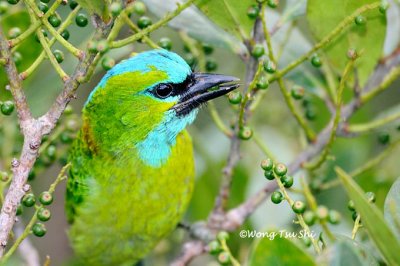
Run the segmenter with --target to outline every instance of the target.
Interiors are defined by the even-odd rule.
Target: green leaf
[[[363,14],[367,21],[365,25],[359,26],[354,23],[348,29],[344,31],[342,35],[325,48],[326,53],[330,62],[338,73],[342,72],[348,60],[346,54],[349,49],[355,49],[362,55],[357,61],[358,74],[361,86],[365,84],[376,65],[382,53],[385,38],[386,28],[386,17],[376,9]],[[307,7],[307,19],[311,30],[317,40],[321,40],[339,24],[343,20],[357,9],[364,5],[375,2],[377,0],[328,0],[324,1],[318,0],[309,0]]]
[[[254,244],[251,254],[249,265],[254,266],[263,266],[267,265],[282,266],[312,266],[316,265],[310,255],[298,246],[292,241],[288,238],[280,237],[279,232],[273,232],[269,232],[269,234],[275,233],[279,234],[272,239],[266,237],[262,238]]]
[[[400,245],[387,223],[386,223],[382,214],[376,206],[370,203],[361,188],[353,181],[351,177],[340,168],[336,167],[335,170],[345,188],[350,199],[353,200],[357,211],[361,216],[363,224],[371,238],[374,242],[389,265],[400,265]]]
[[[112,2],[109,0],[94,0],[96,1],[90,0],[76,0],[83,8],[87,10],[91,13],[100,15],[103,19],[104,21],[108,21],[110,17],[109,14],[109,6]]]
[[[252,28],[255,20],[251,20],[247,15],[247,11],[250,6],[255,4],[255,1],[251,0],[217,0],[219,1],[211,0],[198,0],[196,4],[212,21],[218,25],[223,29],[241,39],[249,39]]]
[[[390,227],[395,234],[398,240],[400,241],[400,177],[399,177],[392,186],[389,191],[386,198],[384,206],[384,216]]]

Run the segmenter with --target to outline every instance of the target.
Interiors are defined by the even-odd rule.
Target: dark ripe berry
[[[267,5],[272,8],[276,8],[278,6],[279,2],[279,0],[267,0]]]
[[[241,93],[236,91],[231,91],[233,92],[228,93],[228,98],[230,103],[233,104],[237,104],[241,103],[242,97]]]
[[[271,195],[271,201],[276,204],[277,204],[281,203],[284,198],[281,192],[279,191],[274,191]]]
[[[167,38],[168,37],[164,37],[159,40],[158,44],[160,47],[169,51],[172,49],[172,43],[171,39]]]
[[[312,226],[315,222],[317,217],[316,216],[314,212],[312,211],[308,210],[304,212],[303,217],[304,220],[307,225]]]
[[[121,4],[117,2],[113,2],[110,6],[110,10],[112,15],[114,16],[112,17],[116,17],[121,13],[122,9],[122,5]]]
[[[275,176],[272,170],[267,170],[263,172],[265,173],[264,174],[265,178],[269,180],[273,180],[275,177]]]
[[[309,107],[308,106],[305,112],[305,117],[309,120],[311,120],[309,121],[315,120],[315,119],[317,115],[315,110],[313,109],[315,108]]]
[[[210,59],[207,59],[205,67],[207,71],[215,71],[217,69],[218,65],[216,61],[212,58],[208,58]]]
[[[360,15],[356,16],[354,20],[355,24],[359,26],[367,24],[366,23],[366,18],[364,16]]]
[[[69,31],[65,29],[65,30],[62,31],[60,35],[66,40],[68,40],[70,36],[70,35]]]
[[[58,63],[62,63],[64,60],[64,55],[62,51],[61,50],[57,50],[57,49],[53,51],[53,54],[56,59]]]
[[[358,213],[357,212],[353,212],[352,214],[352,218],[354,222],[357,218],[358,216]]]
[[[44,222],[50,220],[51,216],[51,211],[46,208],[40,208],[37,213],[37,217],[39,220]]]
[[[249,7],[247,11],[247,16],[251,19],[255,19],[259,16],[260,10],[258,6],[257,5],[253,5]]]
[[[145,16],[143,16],[138,19],[137,24],[140,29],[144,29],[151,25],[152,25],[152,21],[149,17]]]
[[[387,9],[388,9],[389,5],[389,3],[387,1],[383,0],[379,7],[379,11],[383,14],[385,14]]]
[[[12,5],[14,5],[18,3],[20,1],[18,0],[7,0],[8,3]]]
[[[81,13],[77,14],[77,15],[75,19],[75,23],[76,21],[77,26],[82,27],[83,27],[87,26],[88,22],[88,19],[86,15],[82,13]]]
[[[214,47],[211,45],[207,43],[202,43],[202,48],[205,54],[208,55],[212,54],[214,50]]]
[[[341,219],[341,215],[338,211],[334,210],[329,210],[328,215],[328,222],[332,224],[337,224],[339,223]]]
[[[270,60],[267,60],[269,61],[264,62],[263,66],[265,71],[268,73],[272,74],[275,73],[276,69],[276,67],[275,63]]]
[[[291,95],[295,100],[299,100],[303,98],[305,93],[305,91],[303,87],[295,85],[295,86],[292,87],[291,91]]]
[[[272,170],[273,166],[273,162],[272,159],[268,158],[263,160],[262,160],[260,164],[261,168],[264,170],[268,171]]]
[[[96,50],[102,54],[107,53],[109,49],[109,45],[107,40],[106,39],[102,39],[97,42]]]
[[[222,242],[223,241],[227,241],[229,239],[229,235],[228,233],[224,231],[220,231],[217,235],[217,239]]]
[[[381,144],[385,145],[389,143],[390,141],[390,136],[388,132],[381,132],[380,134],[379,132],[378,138],[378,142]]]
[[[284,186],[285,188],[289,188],[293,185],[294,181],[293,177],[291,176],[285,175],[281,177],[280,180]]]
[[[304,213],[306,208],[306,204],[302,201],[295,201],[292,206],[292,209],[295,213],[300,214]]]
[[[212,241],[208,244],[208,248],[209,252],[211,255],[215,255],[219,254],[222,250],[222,248],[219,242],[215,240]]]
[[[317,207],[316,214],[319,220],[326,220],[329,214],[329,211],[327,207],[323,205],[321,205]]]
[[[279,163],[275,165],[274,170],[274,171],[276,175],[282,177],[280,176],[284,176],[287,172],[287,168],[286,165],[282,163]]]
[[[105,56],[102,60],[101,64],[104,70],[110,70],[115,64],[115,60],[112,58],[108,56]]]
[[[45,225],[41,223],[35,223],[32,227],[32,231],[35,236],[39,237],[43,237],[46,233],[47,231]]]
[[[45,13],[47,12],[49,8],[47,4],[42,2],[39,2],[38,4],[38,8],[41,12]]]
[[[12,28],[8,31],[8,35],[10,38],[14,38],[18,37],[21,33],[21,29],[18,27],[14,27]]]
[[[16,211],[16,215],[18,216],[22,214],[23,210],[23,206],[20,204],[18,204]]]
[[[6,101],[2,103],[0,109],[1,109],[1,113],[4,115],[11,115],[15,107],[14,102],[10,101]]]
[[[53,14],[48,17],[48,21],[53,27],[57,27],[61,25],[61,19],[57,13],[55,13]]]
[[[36,200],[34,194],[30,193],[26,194],[25,194],[22,199],[22,204],[27,207],[31,207],[35,204]]]
[[[253,133],[252,129],[249,127],[245,126],[241,128],[239,132],[239,138],[243,140],[248,140],[252,137]]]
[[[349,201],[347,206],[350,211],[355,211],[355,206],[354,201],[351,200]]]
[[[40,29],[40,30],[45,38],[49,35],[47,33],[44,29]],[[35,34],[35,38],[38,43],[40,43],[40,40],[36,32]]]
[[[218,262],[222,264],[223,265],[227,265],[229,264],[231,260],[230,258],[230,254],[228,252],[224,251],[222,251],[218,256]]]
[[[256,85],[257,89],[265,90],[266,89],[269,87],[269,83],[267,79],[263,76],[257,81]]]
[[[40,0],[40,2],[47,3],[51,2],[49,1],[51,0]]]
[[[259,58],[264,55],[265,50],[264,49],[263,45],[261,44],[258,44],[254,45],[254,46],[252,50],[251,55],[256,58]]]
[[[78,6],[78,3],[77,2],[73,0],[69,0],[68,3],[69,1],[69,5],[72,11],[74,9]]]
[[[50,205],[53,201],[53,197],[51,193],[47,191],[45,191],[40,194],[39,199],[40,203],[44,205]]]
[[[89,52],[93,53],[97,53],[97,42],[92,40],[88,42],[87,47],[89,51]]]
[[[369,202],[374,203],[376,201],[376,197],[375,193],[371,192],[366,192],[365,194]]]
[[[46,155],[47,155],[49,159],[54,160],[56,157],[56,146],[54,145],[49,145],[46,150]]]
[[[319,67],[322,65],[322,62],[319,56],[317,55],[313,55],[311,58],[311,63],[313,66],[318,68]]]
[[[147,10],[146,6],[143,2],[139,1],[135,1],[133,5],[133,10],[136,14],[141,15],[145,14]]]

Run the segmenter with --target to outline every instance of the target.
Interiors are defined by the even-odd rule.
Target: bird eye
[[[156,95],[160,98],[165,98],[171,95],[173,90],[173,87],[169,84],[160,84],[156,89],[155,91]]]

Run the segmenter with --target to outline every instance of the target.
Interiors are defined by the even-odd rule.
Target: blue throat
[[[179,133],[185,129],[185,127],[193,122],[197,115],[198,111],[197,109],[186,115],[182,117],[177,117],[174,110],[169,111],[164,119],[161,124],[149,133],[145,139],[137,144],[136,147],[138,151],[140,159],[146,164],[156,168],[160,167],[166,163],[169,157],[171,152],[171,148],[176,144],[176,138]]]

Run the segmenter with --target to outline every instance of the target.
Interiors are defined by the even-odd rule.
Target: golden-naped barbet
[[[118,64],[108,71],[88,97],[82,112],[82,126],[68,156],[71,166],[66,195],[66,210],[68,219],[71,224],[69,235],[73,248],[83,265],[133,265],[147,255],[161,239],[173,231],[187,208],[192,192],[194,180],[194,162],[191,138],[184,128],[194,121],[200,106],[207,101],[225,94],[238,87],[236,78],[224,75],[195,73],[181,57],[174,53],[163,50],[155,50],[141,53]]]

